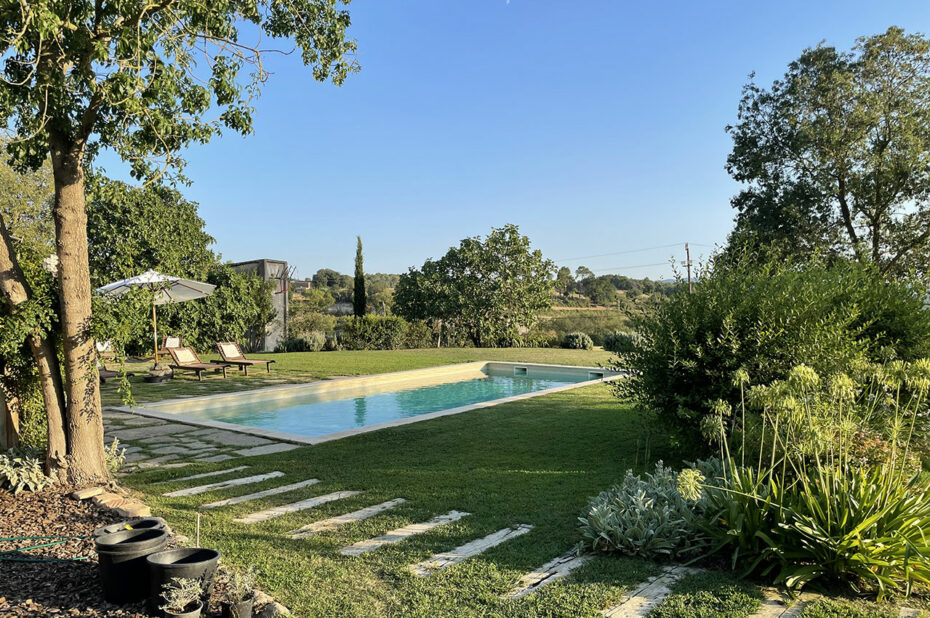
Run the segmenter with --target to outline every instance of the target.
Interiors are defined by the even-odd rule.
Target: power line
[[[570,258],[556,259],[555,262],[563,262],[611,256],[628,254],[642,252],[659,249],[669,248],[683,245],[685,242],[679,242],[665,245],[631,250],[584,256]]]
[[[603,272],[614,271],[610,274],[613,274],[620,270],[625,270],[658,266],[668,266],[670,263],[667,261],[659,263],[620,266],[598,269],[591,269],[591,272]]]

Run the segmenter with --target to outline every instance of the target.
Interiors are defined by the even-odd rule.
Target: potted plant
[[[256,584],[254,572],[250,568],[243,572],[234,572],[224,577],[225,590],[221,602],[222,614],[223,618],[253,618],[254,589]]]
[[[203,590],[199,580],[187,578],[172,578],[169,583],[164,584],[162,595],[166,603],[160,607],[165,618],[200,618],[203,607],[201,597]]]

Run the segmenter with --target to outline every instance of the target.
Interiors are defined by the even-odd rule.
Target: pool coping
[[[289,443],[307,446],[328,442],[383,429],[405,425],[535,397],[613,381],[623,378],[625,374],[607,368],[504,361],[474,361],[432,367],[357,376],[346,376],[297,384],[278,385],[249,390],[159,401],[141,406],[122,406],[113,408],[118,411],[181,424],[228,431]],[[257,428],[221,421],[188,418],[180,412],[159,411],[159,407],[201,402],[205,403],[250,394],[254,396],[264,393],[281,393],[286,396],[289,391],[306,390],[309,385],[334,385],[324,390],[336,390],[353,387],[342,382],[380,381],[398,377],[403,378],[415,372],[419,373],[430,372],[441,373],[445,370],[467,371],[470,367],[481,368],[492,364],[519,367],[603,373],[603,377],[497,399],[341,431],[313,437],[274,430]]]

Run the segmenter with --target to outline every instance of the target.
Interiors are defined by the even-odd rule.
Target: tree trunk
[[[61,322],[66,378],[66,402],[65,426],[67,438],[67,479],[76,484],[99,482],[108,479],[104,456],[102,415],[96,361],[96,351],[90,331],[92,317],[83,169],[81,151],[57,136],[50,135],[50,150],[54,174],[55,196],[53,214],[55,220],[61,305]]]
[[[3,391],[0,397],[0,450],[16,447],[20,445],[20,405],[16,396],[7,388],[0,388]]]
[[[26,339],[38,369],[48,421],[48,446],[46,462],[46,472],[60,480],[65,480],[59,471],[68,465],[64,458],[67,451],[67,446],[64,423],[65,398],[56,349],[52,339],[41,337],[36,332]],[[1,217],[0,220],[0,294],[10,310],[29,299],[31,292],[17,260],[8,231]]]

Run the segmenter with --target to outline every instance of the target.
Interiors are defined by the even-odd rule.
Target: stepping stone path
[[[210,509],[233,505],[270,496],[288,492],[315,484],[320,482],[319,479],[311,479],[254,493],[226,499],[204,505],[200,508]]]
[[[515,589],[508,594],[505,598],[518,599],[534,593],[544,586],[567,576],[575,569],[581,566],[588,561],[590,556],[579,554],[577,550],[573,550],[547,563],[536,570],[522,577]]]
[[[682,566],[671,566],[663,569],[661,574],[647,581],[631,592],[628,598],[621,603],[603,611],[602,615],[609,618],[628,618],[646,616],[670,594],[670,588],[673,584],[686,575],[700,572],[700,569],[691,568]]]
[[[197,474],[174,479],[170,479],[156,483],[154,484],[174,483],[200,479],[223,475],[248,469],[250,466],[239,466],[232,468]]]
[[[341,526],[351,523],[365,520],[390,509],[407,501],[402,498],[398,498],[335,517],[308,524],[290,532],[290,538],[295,539],[305,538],[318,533],[334,530]]]
[[[256,483],[266,480],[279,477],[285,473],[278,471],[241,478],[228,480],[186,489],[179,490],[162,494],[167,497],[180,497],[196,495],[203,493],[222,490],[237,486]]]
[[[299,445],[277,441],[272,439],[225,429],[197,426],[108,409],[104,413],[105,441],[109,445],[115,437],[126,450],[127,470],[161,467],[169,463],[217,463],[240,457],[251,457],[285,452],[299,447]]]
[[[447,568],[464,560],[482,553],[487,550],[531,531],[533,526],[526,524],[520,524],[513,528],[506,528],[493,533],[483,538],[472,541],[447,552],[439,553],[424,561],[411,566],[410,570],[415,574],[422,577]]]
[[[418,534],[424,533],[439,526],[454,522],[470,514],[470,513],[453,510],[443,515],[438,516],[426,522],[412,524],[393,530],[374,538],[359,542],[341,549],[340,554],[347,556],[357,556],[377,549],[385,545],[398,543]]]
[[[309,509],[325,503],[353,496],[362,492],[358,491],[339,491],[297,502],[276,507],[250,514],[234,520],[235,522],[252,524],[261,522],[287,514]]]

